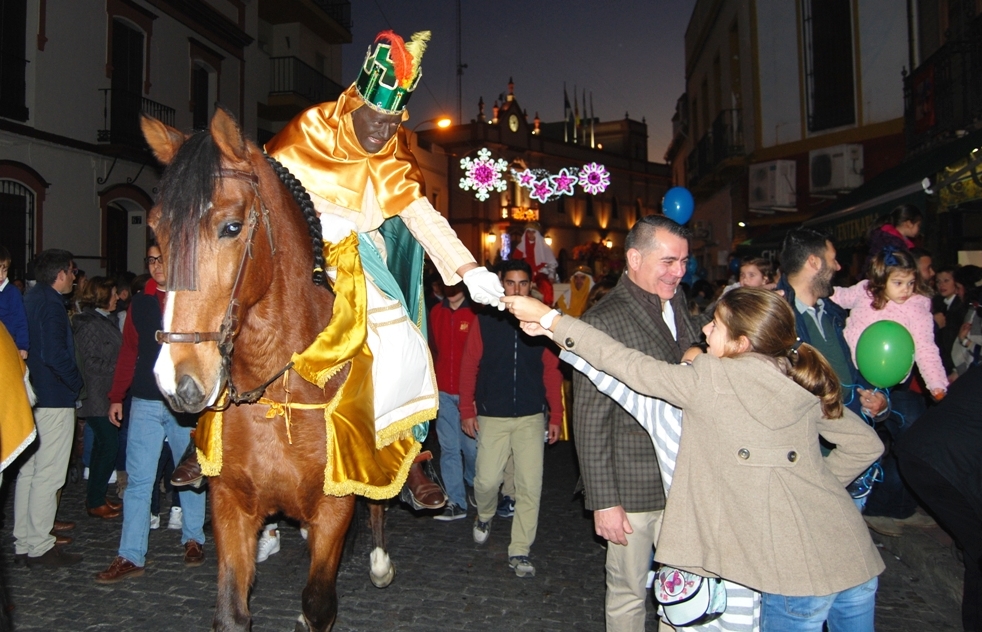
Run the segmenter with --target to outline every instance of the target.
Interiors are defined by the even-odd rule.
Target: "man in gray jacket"
[[[594,512],[595,533],[608,540],[606,567],[607,587],[605,611],[607,631],[643,631],[645,626],[646,577],[650,567],[652,547],[657,543],[665,500],[656,457],[649,435],[634,419],[579,372],[574,372],[574,426],[576,446],[585,488],[586,508]],[[689,317],[683,293],[676,291],[687,268],[689,230],[666,217],[650,215],[639,220],[625,239],[627,269],[616,287],[581,318],[626,345],[664,361],[679,363],[685,350],[701,340],[697,326]]]

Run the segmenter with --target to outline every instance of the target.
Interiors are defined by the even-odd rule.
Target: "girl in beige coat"
[[[704,328],[710,353],[696,358],[690,366],[667,364],[628,348],[573,317],[563,317],[533,299],[513,297],[504,299],[529,335],[544,334],[641,394],[660,398],[684,410],[684,425],[672,487],[655,556],[659,562],[706,576],[718,576],[761,591],[761,631],[821,630],[826,620],[831,632],[872,632],[877,576],[885,569],[861,516],[844,488],[881,454],[883,447],[873,430],[841,404],[840,382],[820,352],[796,339],[794,316],[786,300],[767,290],[740,288],[721,297],[713,321]],[[826,457],[821,456],[819,435],[837,447]]]

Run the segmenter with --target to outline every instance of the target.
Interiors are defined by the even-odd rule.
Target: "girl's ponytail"
[[[794,381],[807,390],[817,396],[820,400],[824,417],[830,419],[842,418],[843,412],[843,407],[841,399],[841,386],[839,378],[822,354],[810,344],[797,342],[788,353],[790,364],[789,375]]]

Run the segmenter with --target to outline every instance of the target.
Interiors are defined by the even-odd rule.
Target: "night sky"
[[[483,95],[489,119],[493,101],[506,91],[509,77],[514,78],[516,97],[531,121],[537,110],[542,120],[549,122],[563,119],[563,81],[572,102],[575,84],[582,114],[582,90],[592,91],[594,113],[601,121],[622,118],[626,110],[634,120],[647,119],[649,136],[649,160],[661,162],[671,137],[675,102],[685,89],[684,66],[684,32],[696,0],[617,0],[591,3],[580,0],[500,0],[496,2],[462,1],[462,62],[468,66],[463,75],[463,118],[468,122],[477,115],[477,99]],[[367,47],[379,31],[391,28],[407,40],[414,31],[429,29],[434,33],[423,60],[423,82],[409,103],[410,126],[445,113],[456,121],[456,2],[452,0],[355,0],[352,4],[352,44],[344,47],[343,84],[353,83]]]

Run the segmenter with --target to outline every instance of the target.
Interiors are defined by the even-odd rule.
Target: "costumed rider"
[[[562,312],[578,318],[585,312],[588,305],[591,290],[594,284],[591,272],[589,267],[582,265],[576,268],[570,278],[568,287],[561,291],[559,297],[554,306]]]
[[[511,259],[524,259],[531,267],[533,276],[532,280],[535,287],[542,296],[545,304],[552,305],[554,300],[553,283],[558,282],[557,269],[557,260],[543,237],[541,226],[538,222],[531,222],[526,225],[523,239],[519,241],[512,253]]]
[[[408,137],[401,124],[409,118],[405,107],[421,78],[420,62],[430,32],[416,32],[408,43],[392,31],[383,31],[370,48],[356,82],[341,94],[336,102],[321,103],[301,113],[264,146],[267,153],[287,168],[306,188],[321,219],[324,241],[329,248],[357,232],[359,257],[367,280],[368,345],[372,358],[376,444],[378,449],[410,433],[421,443],[426,437],[429,420],[437,417],[438,393],[434,370],[427,344],[422,279],[424,249],[448,286],[463,281],[475,302],[499,307],[503,289],[497,276],[478,264],[447,222],[426,199],[424,177],[411,151]],[[441,489],[427,478],[419,463],[432,457],[426,452],[420,454],[410,468],[402,498],[416,509],[437,509],[447,502]],[[192,484],[202,476],[195,460],[189,457],[175,472],[176,483]]]

